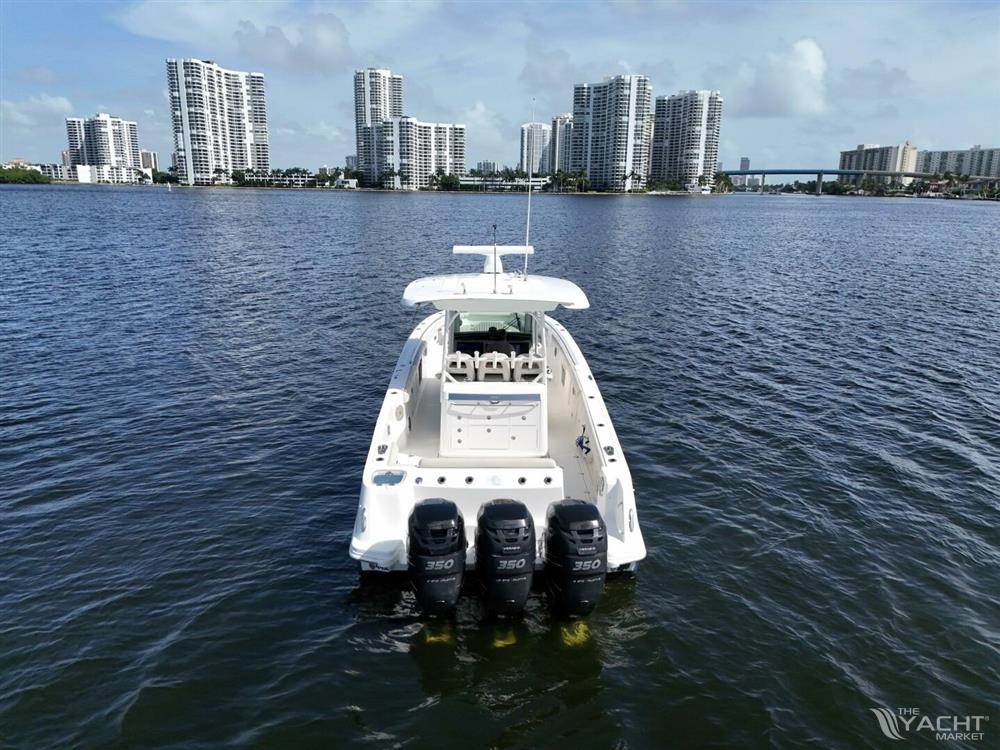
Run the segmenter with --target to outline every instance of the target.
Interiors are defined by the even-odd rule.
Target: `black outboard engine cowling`
[[[485,605],[490,612],[506,616],[517,615],[523,610],[531,589],[536,555],[536,538],[532,516],[524,504],[510,499],[497,499],[484,504],[479,511],[475,542],[477,566],[482,587]]]
[[[548,589],[556,614],[569,617],[586,615],[594,609],[601,595],[605,583],[607,566],[607,533],[606,526],[596,506],[581,500],[568,499],[552,503],[547,512],[546,551],[545,562]]]
[[[451,501],[439,498],[432,498],[417,502],[409,516],[408,562],[409,571],[419,605],[427,615],[446,615],[456,606],[464,575],[466,552],[466,541],[464,519],[457,506]]]

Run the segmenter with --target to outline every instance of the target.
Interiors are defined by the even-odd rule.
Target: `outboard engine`
[[[466,552],[466,541],[464,519],[457,506],[451,501],[439,498],[432,498],[417,502],[409,517],[408,544],[408,567],[418,603],[425,613],[431,615],[446,615],[456,606],[464,575]]]
[[[601,595],[605,583],[607,564],[607,535],[606,526],[596,506],[581,500],[569,499],[551,503],[547,515],[546,548],[545,563],[549,594],[557,614],[570,617],[586,615],[594,609]]]
[[[531,588],[536,554],[536,538],[532,516],[524,504],[513,499],[497,499],[484,504],[479,511],[475,542],[477,567],[482,585],[485,603],[488,610],[501,615],[517,615],[523,610]]]

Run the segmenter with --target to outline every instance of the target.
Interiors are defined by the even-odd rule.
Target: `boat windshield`
[[[525,354],[531,349],[535,330],[534,317],[529,313],[463,313],[455,313],[451,325],[452,339],[454,343],[454,351],[470,354],[492,352],[500,352],[510,355]]]

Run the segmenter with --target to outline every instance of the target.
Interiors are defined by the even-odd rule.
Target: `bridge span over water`
[[[930,179],[941,178],[940,174],[934,173],[903,171],[871,170],[848,170],[832,168],[818,168],[800,169],[773,168],[769,169],[723,170],[722,173],[729,176],[760,176],[761,180],[760,188],[763,189],[767,175],[781,175],[794,176],[805,175],[816,178],[816,194],[820,195],[822,191],[822,185],[824,177],[829,175],[838,177],[842,176],[881,177],[885,176],[898,177],[909,177],[921,179]],[[968,176],[970,182],[995,181],[1000,178],[985,176]]]

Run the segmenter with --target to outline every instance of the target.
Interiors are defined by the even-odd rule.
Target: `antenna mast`
[[[494,260],[493,266],[494,288],[494,294],[497,294],[497,274],[498,270],[497,265],[497,238],[496,240],[497,224],[492,225],[493,230]]]
[[[529,124],[528,137],[528,172],[527,189],[528,193],[527,212],[523,274],[526,278],[527,273],[528,257],[528,253],[527,248],[529,244],[530,234],[531,206],[533,161],[533,153],[535,142],[533,127],[535,118],[535,97],[532,98],[531,119]]]

